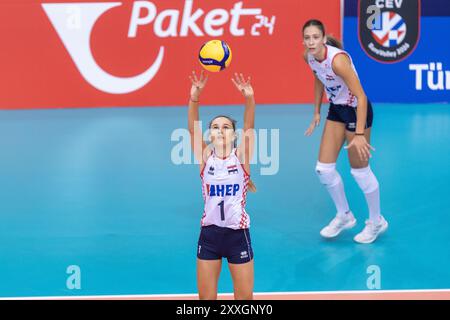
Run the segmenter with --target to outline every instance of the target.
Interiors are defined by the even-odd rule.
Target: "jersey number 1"
[[[224,202],[223,200],[217,205],[220,206],[221,220],[224,221],[225,219],[224,206]]]

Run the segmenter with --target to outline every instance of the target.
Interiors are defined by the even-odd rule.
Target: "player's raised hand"
[[[199,77],[198,78],[195,72],[196,71],[192,71],[192,75],[189,76],[190,81],[191,79],[192,84],[190,92],[191,99],[197,102],[199,98],[201,93],[206,85],[208,79],[208,75],[205,75],[203,69],[200,73]]]
[[[254,92],[252,87],[251,84],[251,80],[248,76],[246,80],[241,72],[240,74],[236,73],[234,73],[234,78],[231,79],[234,84],[239,91],[247,98],[252,97],[254,96]]]

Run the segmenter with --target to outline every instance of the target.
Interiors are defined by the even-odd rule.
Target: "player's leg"
[[[316,172],[321,183],[325,186],[331,197],[335,205],[337,212],[336,216],[326,227],[321,230],[320,234],[326,238],[333,238],[340,234],[341,231],[351,228],[356,224],[356,220],[350,210],[345,193],[343,181],[336,169],[336,161],[345,139],[345,124],[339,121],[327,120],[325,126],[320,146],[319,159],[316,166]],[[330,106],[329,118],[333,111]]]
[[[237,264],[229,263],[229,267],[233,282],[234,292],[234,298],[237,300],[253,300],[254,276],[254,261],[253,259],[249,262],[241,264]]]
[[[204,227],[202,226],[198,242],[197,257],[197,282],[199,295],[199,299],[204,300],[202,299],[210,300],[217,299],[217,294],[218,282],[221,270],[222,262],[222,257],[220,250],[221,235],[217,231],[217,227],[213,226]]]
[[[217,299],[218,282],[222,264],[222,260],[207,260],[197,259],[197,281],[199,296],[199,300],[213,300]]]
[[[366,225],[362,232],[355,236],[354,240],[360,243],[370,243],[376,240],[379,234],[383,233],[387,229],[388,224],[380,212],[380,194],[378,181],[371,169],[368,161],[362,160],[354,147],[347,150],[351,168],[351,173],[352,175],[363,192],[365,196],[369,210],[369,218],[366,222]],[[368,117],[365,132],[365,138],[370,145],[371,137],[371,128],[373,116],[373,111],[369,102]],[[346,130],[346,139],[349,144],[355,136],[353,130]],[[354,119],[356,122],[356,114]]]
[[[232,230],[227,234],[225,246],[225,255],[227,258],[229,267],[233,282],[234,292],[234,296],[236,300],[248,300],[253,299],[254,275],[253,249],[252,249],[249,229],[240,229],[238,230]]]

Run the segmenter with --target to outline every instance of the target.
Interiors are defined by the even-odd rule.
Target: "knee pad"
[[[354,178],[359,186],[365,194],[371,193],[375,191],[375,190],[379,188],[379,184],[377,180],[370,167],[371,166],[367,166],[369,167],[358,169],[351,168],[351,173]]]
[[[321,183],[327,187],[331,187],[335,186],[341,182],[341,178],[339,174],[336,170],[336,163],[325,163],[317,162],[316,168],[315,169]]]

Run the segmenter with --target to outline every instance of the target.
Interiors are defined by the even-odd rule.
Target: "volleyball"
[[[223,70],[229,66],[231,62],[232,58],[232,53],[230,47],[224,41],[218,40],[212,40],[205,43],[201,48],[199,54],[199,60],[201,65],[207,70],[211,72],[218,72]]]

